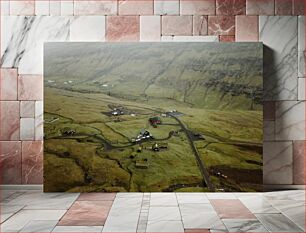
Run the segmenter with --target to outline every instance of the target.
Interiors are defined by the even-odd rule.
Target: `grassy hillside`
[[[75,43],[68,46],[64,43],[52,43],[45,46],[45,55],[48,63],[45,67],[46,82],[46,86],[54,86],[70,90],[93,93],[103,93],[120,98],[136,100],[141,99],[145,100],[157,98],[162,99],[170,99],[185,103],[195,107],[202,107],[214,109],[237,109],[248,110],[261,109],[262,82],[262,43],[230,43],[226,44],[214,43],[165,43],[161,44],[151,43],[131,43],[129,47],[123,43],[108,43],[104,44],[94,43]]]

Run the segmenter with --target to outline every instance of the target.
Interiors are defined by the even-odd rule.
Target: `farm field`
[[[79,192],[161,192],[260,191],[262,184],[262,44],[258,43],[227,44],[203,43],[142,43],[136,44],[68,43],[47,43],[45,47],[44,130],[44,190],[50,192],[56,191]]]

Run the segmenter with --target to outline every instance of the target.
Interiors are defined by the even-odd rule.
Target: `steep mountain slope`
[[[45,79],[46,85],[64,89],[85,92],[98,92],[125,99],[134,99],[147,101],[154,99],[166,99],[183,103],[193,107],[201,108],[222,109],[254,110],[262,108],[262,62],[263,56],[261,43],[68,43],[46,43],[45,48]]]

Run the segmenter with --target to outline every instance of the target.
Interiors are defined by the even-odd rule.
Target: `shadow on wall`
[[[275,54],[273,50],[265,45],[263,47],[263,95],[263,100],[266,101],[270,101],[274,99],[279,99],[275,97],[275,90],[280,84],[280,80],[272,77],[277,77],[274,75],[276,72],[276,70],[272,68],[271,64],[275,64]]]

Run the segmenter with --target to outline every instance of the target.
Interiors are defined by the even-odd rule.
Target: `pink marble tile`
[[[192,16],[162,16],[162,35],[165,36],[170,36],[172,35],[177,36],[183,36],[192,35]]]
[[[263,112],[263,116],[264,120],[275,120],[275,102],[273,101],[265,101],[264,104]]]
[[[208,34],[211,35],[235,35],[235,16],[209,16],[208,19]]]
[[[274,15],[274,0],[246,0],[246,14],[249,15]]]
[[[25,184],[42,184],[43,182],[43,142],[41,141],[23,141],[22,144],[22,183]]]
[[[154,3],[153,5],[153,0],[119,0],[118,6],[119,8],[119,15],[152,15],[153,13],[153,9]]]
[[[259,39],[259,17],[257,16],[236,16],[236,41],[239,42],[257,42]]]
[[[235,36],[231,36],[221,35],[219,37],[219,41],[222,42],[235,42]]]
[[[18,99],[21,100],[42,100],[43,96],[43,77],[40,75],[19,75],[18,78]]]
[[[305,141],[293,141],[293,183],[297,185],[304,185],[305,183],[305,169],[306,165],[305,156]]]
[[[17,100],[17,69],[1,69],[0,78],[0,100]]]
[[[20,117],[31,118],[33,118],[35,114],[35,101],[20,101]]]
[[[210,200],[210,201],[220,218],[225,219],[256,219],[255,215],[251,213],[247,207],[243,205],[243,204],[240,200],[236,199],[212,199],[214,200]]]
[[[193,15],[193,35],[200,36],[209,34],[208,33],[208,17],[206,16],[195,15],[194,17]]]
[[[116,193],[81,193],[77,200],[80,201],[113,201],[115,199],[116,195]]]
[[[180,3],[180,14],[183,15],[214,15],[215,13],[216,8],[215,4],[215,0],[181,0]]]
[[[293,15],[305,15],[305,0],[293,0]]]
[[[140,16],[140,41],[160,41],[161,35],[161,17],[159,16]]]
[[[292,15],[292,0],[275,0],[275,15]]]
[[[21,184],[21,142],[19,141],[0,141],[0,183],[3,184]]]
[[[113,201],[76,201],[63,217],[58,224],[58,225],[63,226],[74,226],[72,225],[81,226],[97,226],[104,225]]]
[[[0,140],[5,141],[9,141],[13,140],[14,141],[19,140],[19,130],[20,124],[19,101],[0,101]]]
[[[10,3],[10,14],[13,15],[34,15],[35,13],[35,0],[15,0],[17,1],[11,0]]]
[[[216,14],[219,15],[245,15],[246,13],[246,0],[216,0]]]
[[[74,0],[74,15],[116,15],[117,13],[117,0],[90,1],[78,0]]]
[[[107,16],[106,21],[106,40],[109,41],[115,42],[128,41],[139,41],[140,33],[140,23],[139,16]]]

